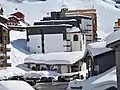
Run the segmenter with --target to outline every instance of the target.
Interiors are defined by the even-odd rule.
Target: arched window
[[[73,41],[78,41],[78,35],[76,33],[73,37]]]

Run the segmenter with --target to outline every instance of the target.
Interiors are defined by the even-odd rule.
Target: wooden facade
[[[24,19],[25,15],[21,12],[16,12],[10,15],[17,17],[18,18],[19,18],[20,21],[24,21],[25,17]]]
[[[7,48],[7,44],[11,43],[10,42],[9,37],[9,29],[6,27],[2,25],[0,25],[0,55],[1,53],[0,58],[1,64],[0,62],[0,67],[6,67],[11,66],[10,63],[8,65],[7,60],[10,59],[10,56],[7,55],[7,52],[10,52],[12,50],[9,48]]]
[[[120,30],[120,19],[119,19],[115,22],[114,31]]]
[[[7,44],[11,43],[10,42],[9,33],[9,28],[7,26],[7,21],[8,23],[9,19],[3,15],[3,8],[1,8],[0,11],[0,68],[3,67],[1,68],[5,67],[9,67],[12,65],[9,63],[7,63],[7,60],[10,59],[10,56],[6,55],[8,54],[6,53],[11,51],[10,48],[7,48]]]

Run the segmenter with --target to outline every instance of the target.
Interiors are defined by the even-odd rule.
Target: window
[[[73,41],[78,41],[78,35],[75,34],[73,37]]]
[[[82,35],[83,37],[83,41],[84,39],[84,35]]]

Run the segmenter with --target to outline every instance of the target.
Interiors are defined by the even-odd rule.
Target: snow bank
[[[0,90],[34,90],[29,84],[23,81],[20,81],[10,80],[8,81],[0,81]]]
[[[109,70],[103,73],[96,76],[94,76],[90,78],[83,81],[82,81],[79,79],[71,81],[68,86],[68,89],[71,90],[71,87],[75,87],[78,88],[76,87],[80,88],[78,87],[82,86],[82,90],[106,90],[108,88],[113,86],[116,87],[117,85],[116,71],[116,67],[114,67]]]
[[[116,42],[120,40],[120,30],[116,31],[112,33],[106,37],[106,44],[108,45],[112,43]]]
[[[91,52],[93,56],[96,56],[104,53],[112,50],[111,48],[106,48],[106,41],[102,41],[93,43],[87,45],[87,49]]]
[[[76,27],[74,27],[69,31],[67,31],[71,33],[76,32],[80,32],[80,29]]]
[[[113,82],[111,81],[115,82],[113,81],[117,82],[116,74],[116,70],[115,67],[111,69],[108,71],[110,72],[105,75],[92,82],[92,84],[97,86],[98,85],[102,84],[106,82],[111,82],[109,81]]]
[[[15,67],[8,67],[8,68],[0,70],[0,79],[6,79],[10,77],[18,75],[17,76],[25,75],[26,71],[23,70],[19,68]]]
[[[22,27],[27,27],[27,25],[21,21],[19,21],[19,25]]]
[[[27,45],[26,36],[26,32],[12,31],[10,31],[10,39],[11,43],[6,47],[11,48],[11,52],[7,53],[10,55],[10,60],[12,64],[12,66],[14,66],[24,63],[24,58],[25,58],[29,55],[27,54],[31,54],[26,50],[28,50]]]
[[[35,78],[46,77],[55,77],[59,75],[60,74],[56,71],[49,71],[45,70],[47,71],[30,71],[25,73],[25,76],[34,78],[35,76]]]

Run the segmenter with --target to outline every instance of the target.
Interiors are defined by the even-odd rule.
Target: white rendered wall
[[[79,33],[72,33],[71,35],[72,47],[72,51],[80,51],[82,49],[80,48],[81,42],[81,34]],[[78,35],[78,41],[74,41],[74,39],[73,39],[75,34]]]
[[[63,34],[45,34],[44,37],[44,42],[45,48],[44,46],[45,52],[45,53],[54,52],[63,52],[64,50],[63,43],[64,45],[63,38]]]
[[[27,45],[30,49],[30,52],[32,53],[36,53],[34,52],[38,53],[42,53],[42,48],[41,39],[41,35],[29,35],[29,42],[28,40]],[[40,47],[40,48],[39,49],[39,47]]]
[[[63,52],[64,50],[63,43],[64,45],[63,38],[63,34],[45,34],[44,37],[44,45],[45,53],[54,52]],[[30,52],[32,53],[36,52],[37,53],[42,53],[42,46],[41,35],[30,35],[29,38],[29,42],[27,44],[28,47],[30,47]]]

